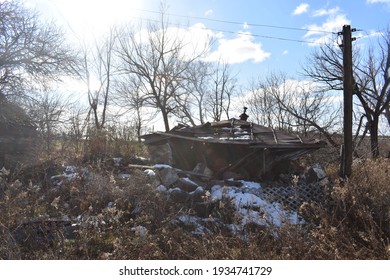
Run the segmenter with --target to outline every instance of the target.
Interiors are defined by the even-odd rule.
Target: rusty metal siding
[[[271,172],[276,168],[282,168],[291,160],[299,158],[303,155],[325,146],[323,142],[306,140],[296,135],[289,134],[242,120],[231,119],[223,121],[205,124],[200,126],[188,127],[177,127],[168,132],[156,132],[142,137],[147,145],[160,145],[163,143],[169,143],[172,153],[172,162],[175,167],[187,170],[192,170],[199,163],[203,163],[213,171],[215,177],[223,177],[224,173],[229,172],[234,172],[240,174],[246,178],[257,178],[267,173]]]

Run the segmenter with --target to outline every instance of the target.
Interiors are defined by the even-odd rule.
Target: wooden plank
[[[222,174],[228,170],[231,170],[236,168],[242,164],[250,157],[254,155],[259,151],[255,150],[247,154],[238,160],[234,163],[227,166],[218,171],[217,174],[218,176]]]
[[[183,174],[191,175],[206,178],[214,178],[211,176],[207,175],[191,171],[188,171],[172,167],[166,167],[160,166],[162,167],[157,166],[145,165],[129,164],[126,166],[130,168],[143,169],[153,169],[157,170],[165,168],[171,168],[175,170],[177,172]]]
[[[203,142],[215,143],[222,144],[226,144],[245,145],[250,145],[251,143],[250,141],[246,140],[240,140],[242,141],[234,140],[222,140],[213,138],[201,139],[203,138],[190,137],[176,134],[163,132],[155,132],[156,134],[168,136],[171,138],[176,138],[188,140],[192,141]]]
[[[272,127],[272,131],[274,138],[275,142],[277,143],[275,144],[278,144],[278,140],[274,129]]]

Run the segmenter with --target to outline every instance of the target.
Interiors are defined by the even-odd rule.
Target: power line
[[[335,34],[336,32],[321,30],[307,29],[303,28],[291,27],[282,26],[265,24],[251,23],[249,23],[245,22],[246,25],[256,27],[263,27],[290,30],[322,33]],[[200,20],[205,20],[215,22],[233,24],[237,25],[241,25],[244,23],[242,22],[232,21],[216,19],[212,19],[204,17],[194,16],[189,16],[177,14],[165,13],[166,15],[171,16],[178,17],[195,19]],[[142,9],[133,9],[135,10],[145,12],[158,14],[162,14],[162,12],[155,11]]]
[[[278,40],[286,41],[302,43],[311,44],[322,44],[317,42],[298,39],[295,39],[280,37],[265,35],[256,34],[252,33],[246,34],[245,32],[239,31],[234,31],[218,29],[204,27],[198,26],[192,26],[191,28],[201,29],[206,30],[210,30],[210,31],[226,33],[240,35],[252,36],[253,37]],[[159,20],[147,19],[140,17],[134,17],[142,20],[146,20],[156,22],[160,22]],[[179,27],[179,25],[170,23],[169,24],[174,26]]]
[[[223,30],[206,28],[207,27],[196,27],[194,28],[199,28],[207,30],[210,30],[218,32],[229,33],[234,34],[251,36],[261,38],[272,39],[286,41],[297,42],[302,43],[315,44],[315,42],[313,41],[308,41],[296,39],[292,39],[288,38],[278,37],[266,35],[252,34],[254,33],[247,34],[244,32],[239,32]]]

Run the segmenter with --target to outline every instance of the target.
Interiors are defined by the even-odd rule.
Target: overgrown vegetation
[[[339,181],[335,164],[328,164],[327,168],[331,183],[325,199],[320,202],[304,203],[298,211],[307,222],[299,225],[285,224],[281,227],[260,227],[248,224],[244,235],[231,232],[211,221],[215,218],[231,223],[235,222],[234,213],[229,201],[217,205],[210,214],[209,232],[204,234],[194,234],[192,228],[177,221],[177,217],[183,214],[192,214],[195,210],[189,205],[170,202],[164,194],[156,191],[157,182],[140,170],[127,169],[127,163],[136,160],[135,154],[147,156],[139,143],[130,149],[118,144],[122,153],[124,164],[117,166],[111,157],[119,155],[113,153],[91,157],[62,157],[34,168],[24,168],[9,174],[3,169],[0,178],[0,234],[3,241],[0,246],[0,259],[390,259],[390,159],[365,160],[354,162],[353,175],[348,181]],[[127,172],[131,178],[121,178],[118,174]],[[89,154],[96,143],[91,140]]]
[[[389,121],[390,42],[388,30],[368,53],[355,56],[354,69],[356,102],[364,110],[356,110],[355,158],[362,158],[354,163],[353,176],[346,181],[339,181],[338,153],[340,121],[337,107],[331,100],[332,90],[340,90],[342,82],[341,49],[331,41],[310,56],[304,72],[311,82],[301,83],[282,74],[263,76],[248,89],[239,88],[229,66],[221,61],[208,62],[198,59],[208,52],[211,42],[188,54],[185,38],[170,35],[172,30],[162,6],[160,22],[149,21],[146,28],[131,26],[125,29],[113,28],[104,41],[94,47],[74,48],[67,44],[66,34],[53,24],[43,23],[36,12],[27,8],[19,1],[0,1],[1,21],[0,71],[1,135],[6,140],[0,150],[0,163],[12,165],[9,160],[18,161],[15,155],[26,154],[20,149],[37,150],[39,156],[30,158],[30,164],[0,170],[0,259],[390,259],[390,191],[389,158],[379,157],[388,154],[389,136],[381,138],[378,132],[379,118],[384,114]],[[320,202],[305,202],[298,210],[306,222],[298,225],[285,223],[282,227],[262,227],[248,223],[244,235],[230,230],[212,221],[218,220],[231,224],[237,222],[231,201],[225,201],[213,206],[206,217],[207,233],[193,234],[193,228],[178,221],[180,215],[195,212],[191,204],[171,203],[163,193],[156,191],[158,184],[153,178],[138,170],[129,169],[127,164],[143,162],[138,156],[147,156],[144,145],[133,142],[149,129],[149,122],[158,115],[163,119],[165,131],[170,129],[173,120],[194,125],[228,118],[233,100],[240,92],[244,98],[244,105],[250,106],[251,118],[261,124],[307,136],[318,133],[334,146],[301,161],[303,169],[317,162],[324,165],[330,177],[325,198]],[[85,108],[79,100],[73,103],[54,89],[69,78],[84,82],[86,86],[77,93],[87,92],[88,102]],[[30,130],[41,134],[34,141],[40,146],[20,143],[22,138],[34,138],[26,130],[27,122]],[[124,121],[124,112],[111,112],[117,104],[130,118]],[[122,157],[121,165],[112,159]],[[327,85],[318,89],[318,82]],[[211,197],[204,196],[205,203]],[[375,160],[367,159],[371,154]]]

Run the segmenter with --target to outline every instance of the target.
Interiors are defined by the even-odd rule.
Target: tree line
[[[17,1],[1,1],[0,9],[0,95],[8,100],[22,105],[34,121],[43,138],[47,151],[52,150],[54,136],[61,134],[73,140],[78,148],[84,136],[92,131],[115,131],[116,137],[139,140],[152,119],[161,118],[166,131],[171,130],[172,118],[185,125],[197,125],[229,118],[236,100],[249,108],[251,121],[278,129],[309,135],[314,132],[323,135],[331,146],[339,146],[334,133],[342,133],[339,93],[343,86],[342,48],[332,42],[319,46],[310,54],[301,70],[304,78],[300,81],[293,79],[282,72],[272,72],[254,79],[245,87],[238,87],[237,79],[228,63],[223,61],[209,62],[204,58],[213,46],[213,39],[194,45],[184,38],[177,28],[170,26],[165,8],[161,6],[161,18],[157,21],[150,21],[143,25],[125,25],[111,28],[107,35],[93,45],[81,44],[77,47],[68,43],[66,33],[53,23],[43,22],[37,12],[26,8]],[[355,45],[353,52],[354,100],[354,116],[356,121],[355,144],[357,148],[366,134],[370,136],[372,157],[379,157],[379,121],[384,116],[390,127],[390,32],[386,31],[368,50]],[[64,96],[55,87],[66,86],[65,81],[69,77],[83,82],[87,99],[85,106]],[[126,122],[119,121],[119,114],[127,114]]]

